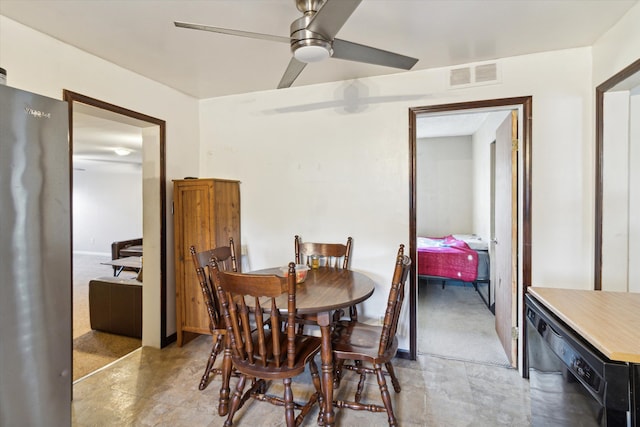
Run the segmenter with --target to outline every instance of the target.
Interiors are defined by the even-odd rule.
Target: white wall
[[[630,125],[629,156],[629,164],[635,166],[629,168],[629,181],[630,185],[629,202],[629,275],[628,290],[631,292],[636,292],[640,293],[640,265],[636,260],[640,259],[640,168],[637,166],[640,165],[640,87],[637,87],[632,93],[630,104]]]
[[[599,85],[635,61],[640,58],[640,9],[640,3],[638,3],[613,27],[592,45],[593,57],[592,67],[593,69],[593,86],[595,95],[595,87]]]
[[[613,291],[628,291],[629,251],[629,163],[630,97],[628,91],[605,93],[603,105],[603,153],[603,186],[602,257],[602,282],[604,290]]]
[[[142,173],[140,167],[132,168],[117,167],[114,171],[93,171],[89,169],[83,171],[73,170],[73,252],[98,253],[111,256],[111,243],[115,241],[134,239],[143,237],[142,188]]]
[[[496,140],[496,130],[510,113],[509,111],[499,111],[490,113],[480,128],[472,135],[473,148],[473,232],[487,242],[491,240],[491,198],[491,144]]]
[[[640,19],[640,3],[635,6],[613,27],[592,45],[593,57],[592,65],[593,73],[593,93],[595,93],[595,88],[632,63],[640,58]],[[604,279],[602,285],[602,290],[622,290],[619,285]],[[629,291],[640,292],[640,285],[635,281],[629,281]],[[630,239],[630,254],[635,254],[638,249],[637,243]],[[603,262],[605,257],[611,258],[621,254],[617,253],[606,253],[603,247]],[[634,276],[639,274],[635,268],[630,273]],[[637,228],[637,219],[630,217],[634,222]],[[595,138],[590,144],[595,148]],[[609,273],[603,272],[603,277]],[[594,127],[595,125],[595,114],[594,116]]]
[[[198,102],[193,98],[35,31],[3,16],[0,16],[0,65],[8,71],[7,85],[62,100],[62,89],[67,89],[163,120],[167,121],[166,174],[168,192],[167,197],[167,336],[175,331],[175,290],[171,206],[171,179],[197,174],[199,134],[198,113]],[[145,206],[144,214],[145,240],[145,283],[143,299],[143,345],[160,346],[160,323],[159,280],[152,280],[160,275],[159,212],[156,206]],[[145,176],[145,190],[159,194],[159,156],[152,159],[146,159],[144,168],[150,170],[153,176]]]
[[[640,168],[640,92],[640,86],[633,91],[607,92],[604,99],[603,164],[603,213],[602,236],[602,288],[609,291],[640,292],[640,266],[637,261],[640,257]]]
[[[417,194],[416,209],[416,231],[419,236],[436,237],[442,237],[451,234],[471,234],[473,230],[473,187],[472,183],[473,163],[472,136],[455,136],[453,137],[423,138],[416,141],[416,190]]]
[[[408,107],[533,95],[533,231],[533,283],[537,285],[587,289],[593,286],[593,182],[591,54],[589,47],[503,59],[498,61],[502,77],[501,84],[451,90],[446,87],[447,69],[425,70],[360,80],[356,83],[374,97],[384,96],[423,95],[422,99],[380,103],[363,98],[349,110],[340,106],[349,82],[343,82],[231,96],[201,101],[201,175],[241,180],[243,243],[247,247],[251,269],[279,265],[293,257],[292,236],[299,232],[305,239],[342,240],[347,234],[354,237],[352,266],[369,274],[379,284],[373,297],[364,303],[365,315],[377,311],[387,296],[397,245],[409,240],[409,156]],[[571,242],[569,248],[558,242]]]

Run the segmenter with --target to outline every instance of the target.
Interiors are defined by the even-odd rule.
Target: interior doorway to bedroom
[[[410,109],[410,251],[413,261],[410,289],[410,355],[413,359],[420,353],[465,360],[521,366],[522,334],[517,327],[521,322],[522,301],[525,285],[529,283],[531,261],[530,252],[530,134],[531,98],[525,97],[415,108]],[[473,277],[467,276],[458,281],[453,273],[425,271],[424,245],[458,246],[457,242],[479,260]]]

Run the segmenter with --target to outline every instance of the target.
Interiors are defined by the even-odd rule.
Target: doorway
[[[114,255],[113,242],[124,241],[142,243],[143,223],[142,133],[146,123],[135,122],[125,123],[125,117],[88,105],[79,103],[74,106],[73,129],[73,167],[72,210],[73,250],[73,302],[72,307],[73,329],[73,380],[76,381],[141,347],[141,303],[140,294],[142,279],[135,268],[120,269],[107,264],[114,258],[120,258],[119,254]],[[133,298],[118,298],[117,304],[106,295],[107,291],[131,292]]]
[[[142,189],[140,200],[142,212],[142,233],[144,237],[144,285],[142,289],[142,345],[162,347],[170,342],[166,335],[166,196],[165,173],[165,122],[152,117],[70,91],[64,89],[64,98],[69,104],[69,124],[71,148],[70,155],[74,152],[74,113],[80,115],[89,111],[95,115],[139,129],[142,139],[141,161],[142,165],[140,178]],[[109,216],[98,219],[104,222],[112,220]],[[73,175],[70,179],[73,187]],[[114,205],[119,200],[113,200]],[[143,237],[139,235],[131,238]]]
[[[506,349],[512,354],[511,365],[519,368],[522,364],[523,345],[522,332],[518,330],[517,325],[521,324],[524,291],[530,282],[531,262],[531,202],[531,97],[521,97],[424,107],[410,108],[410,253],[413,261],[410,282],[410,345],[409,358],[416,359],[418,343],[417,335],[418,331],[417,314],[418,306],[417,235],[418,177],[417,162],[418,118],[428,115],[446,115],[504,110],[519,110],[521,118],[518,135],[520,145],[514,155],[515,167],[513,190],[513,217],[509,223],[514,224],[513,245],[511,249],[512,259],[508,263],[511,267],[512,276],[504,290],[513,293],[512,310],[508,311],[508,320],[513,329],[508,329],[510,346]]]

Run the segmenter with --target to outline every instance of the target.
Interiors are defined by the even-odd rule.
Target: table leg
[[[324,426],[335,426],[335,414],[333,408],[333,373],[334,373],[332,357],[331,328],[331,317],[329,312],[324,312],[317,315],[317,322],[320,327],[322,344],[321,345],[321,370],[322,388],[324,396],[324,410],[321,410],[324,420]]]

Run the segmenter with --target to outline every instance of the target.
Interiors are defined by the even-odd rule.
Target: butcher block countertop
[[[611,360],[635,363],[640,363],[640,293],[609,292],[603,291],[562,289],[538,287],[529,287],[528,292],[558,317]]]

